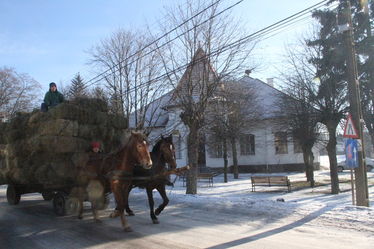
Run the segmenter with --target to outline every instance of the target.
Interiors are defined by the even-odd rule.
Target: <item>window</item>
[[[294,136],[293,139],[294,153],[302,153],[302,147],[299,139]]]
[[[223,147],[221,143],[213,143],[215,144],[209,145],[209,153],[212,158],[223,158]]]
[[[175,151],[175,155],[176,159],[182,159],[182,139],[180,135],[176,135],[178,136],[174,136],[173,141],[174,141]]]
[[[245,134],[239,139],[240,145],[240,151],[241,155],[254,155],[255,153],[255,136],[252,134]]]
[[[288,153],[287,140],[287,133],[285,132],[277,132],[274,134],[275,140],[275,154],[286,154]]]

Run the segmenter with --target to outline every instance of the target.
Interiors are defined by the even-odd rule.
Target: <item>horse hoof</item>
[[[135,216],[134,212],[130,211],[132,212],[127,212],[128,214],[128,216]]]
[[[160,210],[156,209],[155,214],[156,215],[158,216],[161,212]]]
[[[120,212],[116,210],[112,212],[109,216],[110,218],[114,218],[120,216]]]
[[[132,232],[133,231],[131,227],[125,227],[124,230],[126,232]]]
[[[159,221],[156,219],[151,220],[153,221],[153,224],[159,224]]]
[[[103,222],[99,219],[94,219],[94,222],[97,223],[101,223]]]
[[[79,216],[76,218],[80,219],[83,219],[83,216]]]

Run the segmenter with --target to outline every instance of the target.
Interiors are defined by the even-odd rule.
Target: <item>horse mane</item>
[[[136,132],[132,131],[130,135],[126,138],[128,139],[120,148],[115,151],[109,154],[113,157],[121,158],[123,154],[127,149],[128,151],[129,147],[131,148],[134,142],[135,141],[140,138],[145,139],[144,134],[140,132]]]
[[[153,147],[152,151],[150,152],[155,153],[159,152],[161,144],[163,141],[162,139],[158,141]]]
[[[169,137],[162,137],[154,146],[152,150],[152,153],[156,153],[159,152],[162,141],[163,142],[171,143],[172,145],[172,136],[167,136]]]

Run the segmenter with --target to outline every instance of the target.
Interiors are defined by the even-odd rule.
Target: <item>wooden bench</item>
[[[269,186],[267,187],[276,186],[287,186],[288,188],[288,192],[291,192],[291,185],[290,181],[287,176],[252,176],[251,178],[252,188],[252,192],[254,192],[256,186]]]
[[[200,173],[197,175],[197,179],[200,183],[201,181],[203,182],[207,182],[209,187],[212,186],[213,188],[213,180],[214,174],[212,173]]]
[[[213,173],[198,173],[197,177],[197,181],[200,182],[207,182],[209,187],[213,187],[213,177],[217,175]],[[183,184],[183,187],[187,186],[186,185],[186,180],[187,176],[184,174],[183,174],[179,176],[179,179],[182,180]]]

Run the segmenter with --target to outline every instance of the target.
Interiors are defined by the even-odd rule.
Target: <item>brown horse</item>
[[[77,202],[78,210],[78,218],[82,220],[83,206],[83,200],[90,200],[95,222],[98,221],[97,209],[103,209],[109,201],[107,194],[112,190],[116,197],[116,193],[113,191],[113,187],[121,189],[122,188],[117,186],[123,186],[123,188],[128,188],[128,185],[131,185],[131,176],[135,165],[140,165],[147,169],[151,167],[152,163],[148,149],[148,145],[143,134],[134,132],[132,132],[128,142],[120,151],[114,154],[105,155],[98,153],[90,153],[90,157],[86,165],[79,170],[77,180],[78,178],[78,187],[73,189],[71,195],[73,201]],[[108,182],[108,175],[112,175],[112,179]],[[127,223],[121,217],[122,225]],[[126,226],[124,226],[125,230],[131,230]],[[124,202],[128,200],[121,200]]]
[[[141,133],[132,132],[131,136],[128,142],[121,151],[117,155],[119,162],[116,166],[114,171],[110,183],[111,189],[114,195],[117,204],[118,210],[123,228],[126,231],[132,231],[125,217],[124,212],[125,207],[128,206],[128,198],[129,190],[132,185],[132,177],[135,166],[139,165],[145,169],[150,169],[152,166],[152,160],[150,154],[148,150],[148,144],[146,140],[144,135]]]
[[[169,164],[171,170],[176,169],[176,165],[175,150],[172,140],[171,134],[169,137],[162,137],[155,145],[152,150],[151,155],[153,166],[151,170],[144,170],[139,168],[134,171],[134,178],[131,186],[129,189],[129,194],[133,187],[145,188],[147,192],[148,199],[150,210],[150,215],[152,220],[154,224],[159,224],[158,220],[156,216],[160,214],[169,202],[169,200],[166,194],[165,185],[170,183],[166,175],[165,174],[167,170],[166,164]],[[159,193],[163,200],[162,204],[154,211],[153,189],[157,189]],[[134,215],[133,211],[130,208],[128,204],[126,207],[126,211],[130,216]],[[111,215],[112,218],[119,215],[118,207]]]

